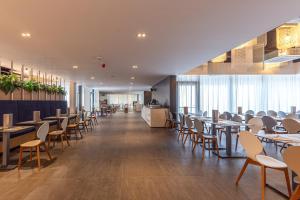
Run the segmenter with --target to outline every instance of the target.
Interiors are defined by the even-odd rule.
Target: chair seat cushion
[[[57,130],[59,131],[54,131],[49,133],[49,135],[54,136],[63,134],[63,131],[61,130]]]
[[[77,124],[70,124],[66,127],[69,128],[76,128],[77,126]]]
[[[23,147],[35,147],[41,144],[43,142],[40,140],[34,140],[32,141],[31,141],[24,143],[19,146]]]
[[[299,176],[295,176],[297,177],[294,177],[294,181],[295,183],[300,184],[300,177]]]
[[[287,165],[283,162],[268,156],[262,155],[256,155],[256,158],[259,163],[267,167],[276,168],[287,168]]]

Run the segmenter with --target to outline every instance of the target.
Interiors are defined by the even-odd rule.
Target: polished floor
[[[234,183],[235,179],[243,164],[244,159],[229,159],[219,160],[214,156],[210,157],[206,154],[206,159],[202,162],[200,148],[193,154],[190,144],[183,146],[177,139],[175,132],[171,130],[156,128],[150,129],[144,122],[138,114],[128,113],[130,114],[118,113],[110,117],[99,119],[100,125],[91,133],[85,134],[83,139],[78,141],[73,140],[70,147],[61,152],[59,143],[51,152],[55,159],[50,162],[42,152],[42,163],[43,167],[40,171],[30,167],[36,163],[27,162],[19,173],[17,169],[7,172],[0,172],[0,199],[8,200],[12,199],[19,200],[23,199],[30,200],[50,199],[57,200],[95,199],[99,200],[122,199],[134,199],[138,200],[151,199],[180,199],[185,200],[194,199],[213,200],[217,199],[222,200],[260,199],[260,170],[255,167],[249,167],[238,187]],[[267,171],[267,182],[286,193],[284,178],[282,173]],[[285,199],[267,187],[266,192],[266,199]]]

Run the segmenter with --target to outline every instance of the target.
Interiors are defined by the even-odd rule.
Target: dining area
[[[276,111],[272,110],[255,112],[252,110],[248,110],[242,113],[242,107],[237,107],[238,113],[231,113],[227,111],[221,113],[217,110],[207,111],[195,113],[189,113],[187,108],[184,109],[185,113],[177,113],[177,120],[173,119],[169,119],[168,124],[169,128],[173,128],[177,134],[178,143],[189,147],[191,153],[201,157],[202,160],[209,159],[214,155],[219,159],[245,159],[245,163],[236,179],[237,186],[249,164],[262,168],[261,176],[262,180],[261,185],[261,198],[264,199],[265,187],[270,188],[277,193],[287,198],[294,199],[300,198],[299,193],[299,169],[300,165],[299,161],[300,151],[300,121],[299,116],[300,112],[296,110],[296,106],[291,106],[291,112]],[[271,169],[283,171],[287,188],[287,193],[281,192],[271,185],[266,183],[266,169]],[[194,150],[200,148],[200,153]],[[174,115],[170,112],[170,118]]]

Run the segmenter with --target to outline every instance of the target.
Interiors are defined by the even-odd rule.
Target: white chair
[[[203,117],[208,117],[208,112],[206,111],[203,112]]]
[[[194,120],[194,124],[196,131],[194,132],[193,143],[193,147],[192,151],[194,151],[197,144],[200,143],[202,144],[202,160],[204,160],[205,156],[205,145],[208,144],[209,155],[210,155],[211,147],[212,149],[211,144],[214,144],[215,146],[215,150],[217,151],[218,159],[220,158],[219,153],[218,141],[217,136],[204,134],[204,122],[201,121],[197,119]]]
[[[256,134],[261,130],[263,129],[263,123],[262,119],[258,117],[254,117],[249,120],[247,124],[248,124],[249,132],[253,133],[251,134]],[[237,151],[237,149],[239,138],[239,133],[236,138],[236,142],[235,151]]]
[[[273,110],[268,110],[267,113],[267,115],[273,117],[277,117],[277,112]]]
[[[285,118],[287,114],[286,113],[282,111],[278,111],[278,117],[283,118]]]
[[[30,150],[30,161],[32,161],[32,149],[34,148],[36,149],[37,157],[37,162],[39,170],[40,168],[40,146],[44,146],[46,152],[50,160],[52,159],[47,147],[45,144],[45,142],[47,135],[49,131],[49,123],[47,122],[40,126],[37,132],[37,137],[38,139],[27,142],[20,145],[20,151],[19,156],[18,169],[21,169],[22,161],[23,150],[29,148]]]
[[[264,200],[265,198],[266,175],[266,169],[268,168],[281,171],[284,172],[289,196],[291,196],[291,189],[287,165],[283,162],[275,159],[271,157],[265,155],[261,155],[261,154],[263,150],[263,146],[256,136],[251,133],[247,131],[244,131],[240,133],[240,142],[244,148],[245,151],[247,155],[247,158],[244,165],[239,174],[236,181],[236,185],[238,185],[239,181],[244,173],[249,163],[250,164],[255,165],[260,167],[261,169],[261,190],[262,194],[261,195],[261,199]]]
[[[52,138],[57,138],[59,137],[61,141],[62,148],[62,152],[64,149],[63,138],[64,136],[67,142],[68,146],[70,146],[68,139],[66,135],[66,130],[68,123],[68,118],[64,118],[62,124],[61,122],[61,126],[62,130],[60,130],[54,131],[49,133],[48,140],[48,149],[50,145],[50,143]],[[55,146],[55,140],[53,140],[53,146]]]
[[[187,127],[187,131],[186,136],[184,140],[184,145],[186,142],[189,135],[191,139],[192,138],[195,131],[193,130],[194,128],[193,122],[190,117],[186,117],[185,119]]]
[[[255,114],[253,110],[247,110],[245,113],[245,114],[254,115]]]
[[[297,177],[294,178],[295,183],[297,183],[297,186],[290,199],[291,200],[298,200],[300,197],[300,178],[299,180],[300,172],[300,146],[291,146],[286,149],[283,155],[283,158],[287,165],[292,171],[296,173]]]

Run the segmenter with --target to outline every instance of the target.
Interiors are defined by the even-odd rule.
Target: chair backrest
[[[254,115],[255,114],[253,110],[247,110],[245,113],[245,114]]]
[[[183,128],[184,124],[184,117],[182,113],[179,113],[179,115],[180,127]]]
[[[247,123],[251,133],[256,134],[263,128],[263,123],[262,119],[258,117],[253,117],[255,118],[251,118]]]
[[[231,120],[232,118],[232,114],[229,112],[226,111],[222,114],[224,114],[226,120]]]
[[[277,117],[277,112],[276,112],[273,110],[268,110],[267,113],[267,115],[273,117]]]
[[[241,117],[238,115],[234,115],[232,119],[232,121],[238,122],[242,122],[243,121]]]
[[[277,115],[278,113],[278,117],[283,118],[284,118],[286,117],[286,113],[282,111],[278,111]]]
[[[203,116],[203,111],[200,110],[198,114],[199,116]]]
[[[223,114],[222,114],[218,116],[220,117],[218,118],[226,120],[226,116]]]
[[[169,120],[173,120],[173,116],[172,112],[169,112]]]
[[[256,160],[256,155],[260,154],[263,150],[263,146],[257,137],[253,134],[247,131],[242,131],[239,136],[240,142],[244,149],[248,157],[252,159],[252,160]]]
[[[204,130],[204,123],[201,121],[197,119],[194,119],[194,125],[197,131],[197,133],[202,134],[203,134]]]
[[[49,132],[49,124],[50,123],[46,122],[42,124],[39,128],[37,132],[37,136],[41,141],[45,142],[47,135]]]
[[[203,117],[207,117],[208,116],[208,112],[206,111],[203,112]]]
[[[264,125],[266,129],[266,132],[273,132],[273,129],[277,124],[276,120],[269,116],[263,116],[262,119]]]
[[[266,116],[266,115],[265,111],[259,111],[259,113],[258,111],[256,115],[259,116]]]
[[[286,114],[286,119],[297,119],[297,116],[295,114],[291,113],[287,115]]]
[[[300,161],[299,163],[300,157],[300,146],[290,146],[284,151],[283,158],[284,162],[287,164],[288,168],[289,168],[293,171],[299,176],[300,176]]]
[[[254,118],[253,115],[249,114],[245,114],[245,123],[247,124],[248,123],[250,119]]]
[[[66,118],[68,117],[64,118],[61,124],[61,129],[62,127],[63,132],[65,132],[68,124],[68,118]]]
[[[188,129],[192,129],[193,125],[193,123],[190,117],[186,117],[185,120],[186,120],[186,124],[188,128]]]
[[[282,122],[283,125],[287,132],[291,134],[300,132],[300,123],[297,121],[293,119],[284,119]]]

